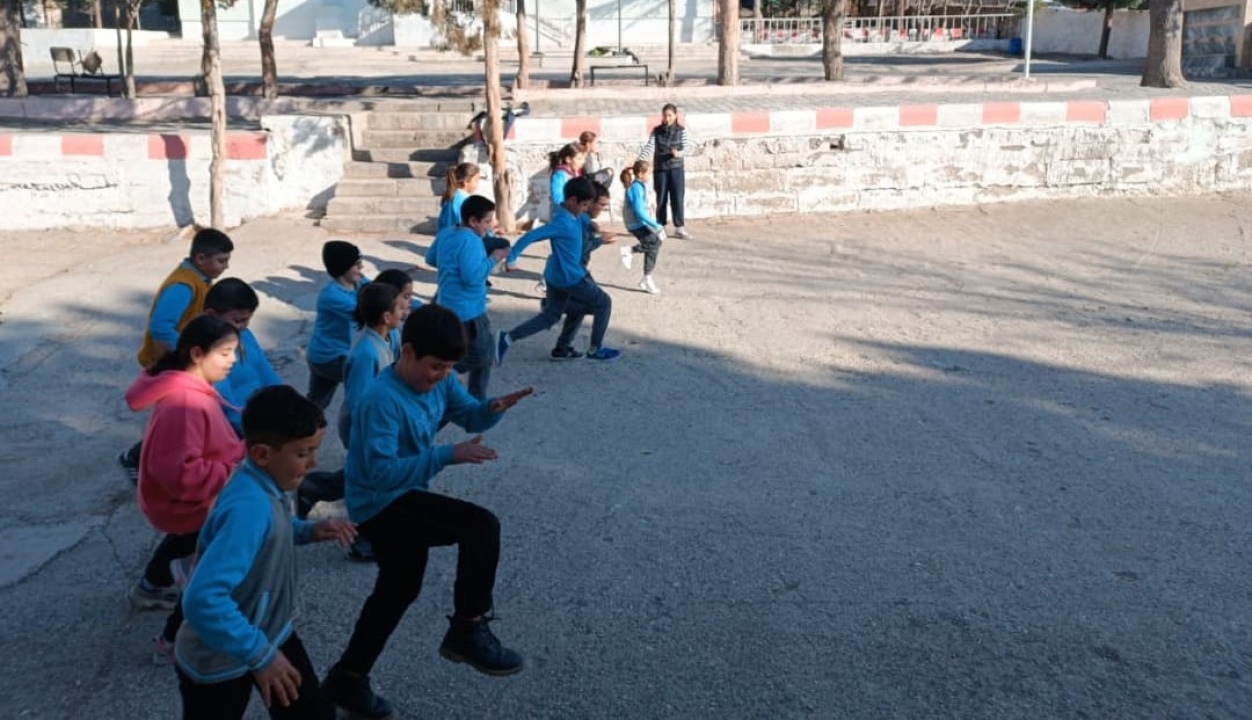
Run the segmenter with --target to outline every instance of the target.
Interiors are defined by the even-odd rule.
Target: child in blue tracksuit
[[[408,304],[392,285],[376,281],[363,287],[358,296],[355,318],[359,333],[345,363],[344,378],[344,398],[338,418],[338,433],[345,449],[349,446],[351,416],[357,403],[375,377],[396,359],[390,340],[391,333],[399,328],[409,313]]]
[[[449,421],[475,433],[491,429],[501,418],[503,413],[533,391],[529,388],[488,401],[475,400],[452,374],[467,349],[462,322],[448,309],[432,304],[413,312],[405,322],[401,357],[375,379],[353,414],[352,438],[345,466],[347,481],[346,505],[350,517],[373,544],[379,565],[375,586],[360,613],[347,648],[327,676],[324,687],[328,699],[357,717],[382,718],[391,716],[391,704],[371,690],[369,676],[393,631],[420,592],[430,547],[458,545],[453,614],[439,653],[453,662],[466,663],[489,675],[510,675],[523,669],[522,656],[502,645],[489,628],[500,543],[500,521],[486,508],[435,492],[430,485],[435,475],[448,465],[495,460],[496,452],[483,444],[481,434],[461,443],[437,445],[434,439],[442,422]]]
[[[294,544],[332,540],[347,543],[357,535],[354,526],[344,519],[329,519],[314,523],[292,518],[286,494],[298,487],[304,475],[316,464],[316,454],[327,424],[320,409],[289,386],[274,386],[259,391],[249,402],[242,415],[247,455],[217,498],[198,539],[198,561],[182,597],[185,619],[175,641],[175,657],[185,718],[243,718],[254,684],[273,717],[332,720],[336,713],[320,689],[314,667],[292,625],[296,587]]]
[[[323,245],[323,263],[332,280],[323,287],[317,298],[317,310],[314,328],[305,351],[310,373],[307,397],[324,410],[328,407],[343,376],[343,366],[351,346],[353,335],[353,315],[356,305],[356,293],[369,281],[364,276],[360,250],[353,244],[343,241],[329,241]]]
[[[509,264],[515,263],[522,251],[532,243],[544,240],[551,241],[552,251],[545,265],[546,299],[540,314],[509,331],[499,331],[495,347],[495,363],[499,366],[512,343],[550,328],[558,322],[566,311],[567,302],[573,300],[593,315],[593,325],[587,359],[614,360],[621,355],[620,350],[602,346],[611,314],[611,298],[595,283],[581,263],[586,225],[582,218],[597,194],[590,180],[575,177],[564,188],[565,199],[552,221],[528,232],[517,240],[508,258]],[[565,349],[558,346],[553,351],[553,357]]]
[[[476,192],[481,177],[478,165],[471,163],[461,163],[449,168],[447,172],[445,190],[441,200],[440,211],[437,222],[436,237],[425,253],[424,260],[429,267],[437,267],[437,243],[443,231],[458,226],[461,222],[461,208],[466,199]]]
[[[401,325],[409,312],[422,306],[423,302],[415,295],[413,278],[406,272],[399,269],[391,268],[380,272],[373,282],[382,283],[393,286],[404,300],[408,309],[401,320]],[[400,350],[400,333],[398,327],[389,333],[388,338],[394,356],[398,357]]]
[[[236,361],[226,378],[213,387],[222,398],[222,406],[227,419],[239,435],[243,435],[241,411],[253,393],[262,388],[283,384],[248,326],[259,304],[259,297],[246,282],[237,278],[225,278],[210,288],[205,300],[205,314],[219,317],[235,327],[239,334],[239,343],[236,353]]]
[[[659,250],[665,238],[663,226],[648,213],[646,181],[650,173],[650,163],[639,159],[629,168],[624,169],[619,179],[626,190],[626,198],[623,211],[623,219],[627,229],[639,241],[634,247],[621,247],[621,263],[629,270],[632,265],[633,253],[643,253],[645,260],[643,276],[638,286],[647,293],[656,294],[660,292],[653,279],[653,275]]]
[[[463,205],[463,222],[452,232],[446,235],[439,248],[437,290],[440,304],[455,313],[464,325],[468,346],[466,355],[456,367],[457,373],[468,373],[467,387],[471,395],[485,401],[493,360],[493,338],[487,310],[487,290],[485,281],[492,271],[508,254],[507,248],[500,248],[489,254],[484,251],[482,239],[490,233],[496,222],[494,202],[476,195]]]

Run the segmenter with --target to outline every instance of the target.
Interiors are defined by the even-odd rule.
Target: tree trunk
[[[484,52],[486,92],[486,136],[493,178],[493,192],[495,199],[497,216],[501,229],[505,232],[512,232],[515,226],[506,157],[505,140],[502,122],[503,108],[501,93],[501,79],[498,41],[500,36],[499,11],[499,0],[485,0],[482,5],[484,36]]]
[[[23,97],[27,95],[27,87],[24,73],[23,60],[21,48],[22,0],[0,0],[0,95],[12,97]]]
[[[278,96],[278,88],[277,71],[273,38],[273,29],[276,19],[278,0],[265,0],[263,11],[258,32],[261,57],[263,93],[263,97],[268,100],[275,100]]]
[[[205,78],[211,100],[211,123],[212,157],[210,165],[210,225],[215,228],[224,228],[224,178],[227,155],[227,128],[225,88],[222,73],[216,11],[216,0],[200,0],[203,29],[204,50],[203,59]]]
[[[118,72],[123,78],[123,82],[125,85],[125,79],[128,74],[125,53],[125,43],[123,33],[123,28],[122,9],[120,3],[116,2],[113,5],[113,15],[116,43],[116,57],[118,68]]]
[[[1108,48],[1113,24],[1114,10],[1114,0],[1104,0],[1105,4],[1103,26],[1098,53],[1098,57],[1102,59],[1108,59]]]
[[[583,87],[583,80],[586,50],[586,28],[587,6],[586,0],[576,0],[576,28],[573,63],[569,85],[572,89]]]
[[[517,35],[518,71],[515,83],[515,88],[526,88],[529,84],[530,67],[528,31],[526,25],[526,13],[525,0],[516,0]]]
[[[125,66],[123,88],[123,94],[125,98],[133,99],[137,97],[137,91],[134,70],[133,35],[133,30],[136,23],[139,9],[138,0],[127,0],[125,11],[126,30],[125,47]]]
[[[676,0],[668,0],[668,44],[667,63],[665,75],[665,86],[673,86],[675,79],[675,56],[677,37],[677,5]]]
[[[842,41],[842,33],[846,0],[823,0],[822,11],[822,57],[823,73],[825,81],[842,81],[844,77],[844,60],[841,47]]]
[[[1145,63],[1141,86],[1164,88],[1180,88],[1186,85],[1181,68],[1182,40],[1182,0],[1150,0],[1149,11],[1150,28],[1148,46],[1148,57]]]
[[[739,84],[739,67],[740,33],[739,12],[740,0],[720,0],[721,36],[719,43],[717,84],[725,86],[733,86]]]
[[[93,19],[94,27],[98,29],[103,29],[103,13],[102,0],[94,0],[93,7]]]

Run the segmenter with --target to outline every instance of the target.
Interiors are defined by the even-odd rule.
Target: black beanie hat
[[[354,266],[361,258],[361,252],[357,246],[345,241],[332,240],[325,243],[322,252],[323,263],[329,275],[333,278],[339,278]]]

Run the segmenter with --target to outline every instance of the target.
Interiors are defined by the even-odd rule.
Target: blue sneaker
[[[622,354],[620,350],[606,347],[601,347],[594,350],[589,350],[586,354],[586,358],[594,360],[611,361],[618,359]]]
[[[511,340],[509,339],[508,332],[504,331],[498,331],[495,345],[494,360],[496,366],[502,365],[503,359],[511,344]]]

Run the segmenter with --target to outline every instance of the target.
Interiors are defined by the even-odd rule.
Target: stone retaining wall
[[[0,230],[47,229],[70,226],[122,228],[170,227],[209,222],[208,186],[211,149],[209,132],[182,133],[0,132],[0,202],[7,210],[0,214]],[[324,208],[342,174],[347,150],[347,121],[339,117],[275,116],[263,118],[261,132],[230,132],[225,187],[225,211],[227,226],[288,209]]]
[[[1205,97],[1162,97],[1128,100],[962,103],[703,114],[683,117],[692,144],[687,151],[687,215],[692,218],[883,209],[1101,195],[1172,195],[1242,190],[1252,187],[1252,95]],[[603,163],[619,168],[632,161],[658,117],[611,117],[519,118],[511,134],[509,164],[520,179],[513,186],[522,217],[545,217],[548,211],[546,153],[588,129],[601,133]],[[466,150],[490,172],[481,146]]]

